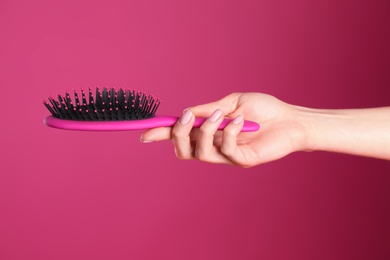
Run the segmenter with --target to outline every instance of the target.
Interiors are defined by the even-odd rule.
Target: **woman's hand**
[[[212,163],[221,163],[237,165],[243,167],[249,167],[281,158],[290,153],[304,149],[304,128],[293,118],[294,107],[269,95],[258,93],[234,93],[214,102],[185,109],[181,117],[173,127],[164,127],[147,130],[141,135],[141,141],[146,142],[167,140],[172,139],[176,155],[180,159],[188,160],[195,159]],[[240,132],[243,125],[243,120],[250,120],[260,123],[261,129],[256,132]],[[195,117],[204,117],[208,118],[200,128],[193,128]],[[224,117],[233,119],[222,131],[216,131]]]

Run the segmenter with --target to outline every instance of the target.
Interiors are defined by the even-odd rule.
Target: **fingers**
[[[143,132],[140,138],[140,141],[144,143],[148,143],[156,141],[170,140],[171,138],[171,134],[172,128],[170,127],[160,127],[151,129],[148,130]]]
[[[234,112],[237,107],[237,103],[239,96],[240,98],[241,93],[233,93],[217,101],[206,104],[196,106],[186,109],[191,111],[195,117],[209,117],[214,111],[218,109],[222,110],[224,115],[228,115],[233,112]],[[160,127],[158,128],[150,129],[142,133],[141,138],[140,136],[140,141],[144,143],[149,143],[153,141],[157,141],[168,140],[172,138],[171,129],[173,128],[169,127]],[[199,133],[198,129],[193,129],[190,135],[192,140],[197,140],[198,134]],[[222,139],[219,136],[218,140]]]
[[[172,141],[174,145],[176,156],[180,159],[193,159],[194,155],[193,148],[191,144],[190,133],[195,120],[195,118],[191,110],[185,110],[181,118],[177,121],[172,130]]]
[[[224,128],[223,133],[221,147],[221,153],[232,162],[237,165],[243,166],[247,164],[247,161],[243,152],[243,150],[238,148],[237,143],[237,137],[241,130],[244,122],[243,117],[240,115],[233,120]]]
[[[181,117],[173,127],[162,127],[148,130],[143,133],[140,139],[143,142],[159,141],[172,139],[176,155],[180,159],[198,159],[202,161],[213,163],[224,163],[245,166],[246,157],[243,151],[237,147],[237,137],[243,126],[244,121],[242,116],[238,116],[228,124],[222,132],[217,132],[218,127],[221,123],[226,115],[233,117],[239,113],[237,106],[241,93],[233,93],[220,100],[186,109]],[[210,117],[197,129],[192,129],[195,121],[195,117]]]
[[[140,137],[140,141],[144,143],[150,143],[156,141],[160,141],[171,140],[172,138],[172,127],[157,127],[159,128],[155,128],[144,131]],[[191,132],[190,133],[190,140],[195,141],[199,139],[200,128],[192,128]],[[219,131],[214,134],[214,145],[220,145],[222,141],[222,131]]]
[[[199,130],[197,143],[196,141],[195,156],[196,158],[202,161],[214,163],[227,163],[229,162],[217,149],[214,145],[214,136],[219,126],[223,119],[223,110],[217,109],[201,126]]]
[[[248,163],[247,159],[242,150],[237,145],[237,137],[243,126],[244,121],[242,115],[238,116],[227,125],[222,132],[217,132],[218,127],[224,118],[222,110],[218,109],[201,125],[200,129],[192,129],[195,119],[194,115],[190,110],[186,110],[181,117],[176,123],[173,128],[167,127],[162,127],[148,130],[143,133],[140,139],[143,142],[148,142],[172,139],[176,156],[180,159],[188,160],[196,158],[201,161],[212,163],[222,163],[239,165],[245,167]],[[191,141],[196,139],[196,143]]]

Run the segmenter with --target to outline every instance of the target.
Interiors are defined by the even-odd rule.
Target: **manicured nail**
[[[144,140],[142,136],[140,136],[140,141],[143,143],[150,143],[154,141],[152,140]]]
[[[223,112],[219,109],[218,109],[215,111],[214,112],[210,117],[209,120],[212,122],[216,122],[221,116]]]
[[[240,115],[236,117],[232,122],[232,124],[235,124],[236,125],[241,123],[243,119],[243,116]]]
[[[192,115],[192,112],[189,110],[185,110],[179,121],[180,121],[180,123],[184,125],[188,124],[191,119]]]

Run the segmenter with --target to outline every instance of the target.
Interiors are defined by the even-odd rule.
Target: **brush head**
[[[154,117],[160,103],[160,99],[152,95],[143,92],[130,89],[123,89],[107,88],[103,87],[101,91],[99,88],[94,89],[95,95],[93,95],[92,89],[88,87],[88,94],[81,88],[81,95],[74,90],[74,98],[72,99],[68,91],[63,95],[58,94],[57,100],[49,96],[48,101],[43,101],[43,103],[55,118],[67,120],[90,121],[113,121],[136,120],[146,119]]]

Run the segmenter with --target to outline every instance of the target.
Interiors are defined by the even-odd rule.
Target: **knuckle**
[[[234,130],[232,127],[228,126],[226,127],[225,127],[224,131],[224,135],[228,137],[233,136],[237,135],[236,134],[235,128]]]
[[[203,161],[207,161],[208,157],[203,151],[196,150],[195,152],[195,156],[198,160]]]
[[[203,123],[200,127],[199,129],[199,133],[203,135],[207,135],[209,132],[209,130],[206,124]]]
[[[178,137],[182,135],[182,133],[181,129],[176,128],[178,127],[173,127],[172,132],[172,136],[174,137]]]
[[[241,92],[233,92],[228,95],[230,97],[236,97],[242,94]]]
[[[190,158],[186,158],[188,157],[183,154],[179,153],[175,155],[177,156],[176,157],[181,160],[187,160]]]
[[[184,160],[189,159],[187,155],[178,149],[174,148],[176,149],[174,149],[176,157],[179,159]]]
[[[227,156],[231,157],[233,155],[232,150],[227,144],[222,144],[220,148],[221,149],[221,153],[222,153]]]

